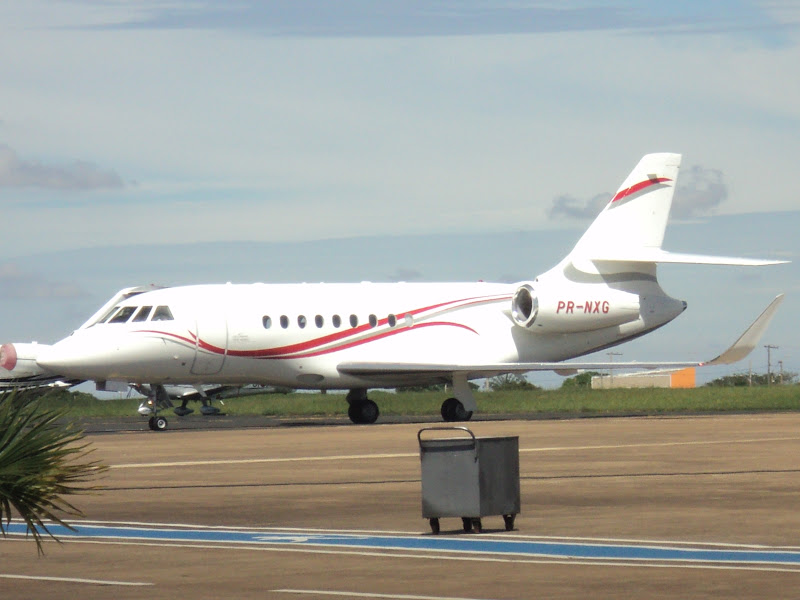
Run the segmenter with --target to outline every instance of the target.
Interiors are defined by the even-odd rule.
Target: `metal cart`
[[[519,456],[519,437],[477,437],[467,427],[427,427],[418,431],[418,438],[420,449],[422,492],[422,517],[428,519],[433,533],[438,534],[440,530],[439,519],[443,517],[461,517],[464,531],[482,532],[481,517],[502,514],[507,532],[513,529],[516,516],[520,511]],[[431,431],[445,431],[462,435],[440,438],[424,438],[423,433]]]

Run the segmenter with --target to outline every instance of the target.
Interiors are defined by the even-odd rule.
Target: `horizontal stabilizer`
[[[620,262],[653,263],[693,264],[716,265],[749,266],[762,266],[784,264],[790,261],[763,259],[755,259],[735,257],[717,256],[680,253],[673,253],[657,248],[639,248],[632,250],[610,248],[606,251],[594,254],[587,259],[597,262]]]

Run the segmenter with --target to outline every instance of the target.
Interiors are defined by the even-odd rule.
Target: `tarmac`
[[[515,598],[800,598],[800,516],[797,510],[800,487],[800,413],[553,420],[481,420],[465,424],[478,436],[519,436],[522,509],[513,531],[505,531],[501,516],[485,516],[482,533],[465,533],[459,518],[441,519],[441,533],[434,536],[421,513],[420,462],[417,432],[432,423],[401,421],[361,427],[335,420],[270,421],[265,428],[257,419],[233,424],[224,418],[192,421],[171,420],[171,430],[151,433],[141,421],[102,424],[87,435],[97,457],[110,467],[100,493],[71,497],[86,518],[70,521],[78,532],[53,528],[63,543],[46,542],[42,558],[21,524],[12,522],[9,537],[0,540],[0,595],[5,599],[30,598],[255,598],[282,599],[381,598],[405,600],[505,600]]]

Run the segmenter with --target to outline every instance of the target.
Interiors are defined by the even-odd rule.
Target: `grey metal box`
[[[465,519],[478,519],[483,516],[500,515],[511,518],[510,522],[513,528],[513,517],[520,512],[519,455],[519,437],[477,437],[467,427],[432,427],[421,429],[418,433],[422,478],[422,517],[435,520],[441,517],[461,517]],[[422,434],[427,431],[444,431],[463,434],[459,437],[425,439]],[[506,518],[507,529],[511,528]]]

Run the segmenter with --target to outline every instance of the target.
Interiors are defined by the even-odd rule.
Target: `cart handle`
[[[466,427],[462,426],[454,426],[450,427],[442,426],[436,426],[432,427],[426,427],[419,430],[417,435],[418,439],[419,445],[422,446],[422,433],[426,431],[463,431],[467,433],[471,436],[474,446],[477,446],[476,438],[474,434],[471,430]]]

